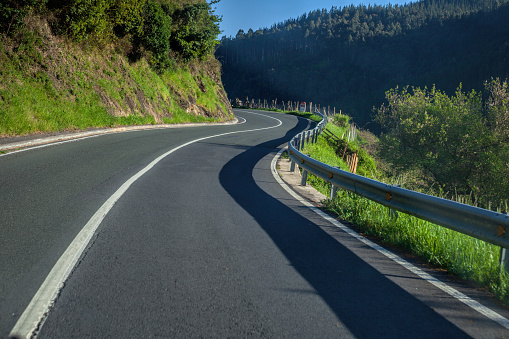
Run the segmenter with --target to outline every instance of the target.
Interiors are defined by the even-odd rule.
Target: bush
[[[78,42],[83,40],[93,35],[99,38],[104,39],[112,30],[111,24],[108,19],[108,11],[111,5],[110,0],[72,0],[68,1],[56,0],[49,0],[48,4],[48,8],[53,10],[59,20],[55,27],[59,33],[65,33],[72,39]]]
[[[340,114],[334,116],[334,124],[340,127],[344,128],[348,126],[350,119],[350,117],[346,115]]]
[[[115,36],[122,37],[129,33],[138,34],[142,33],[143,18],[142,16],[146,0],[69,0],[48,0],[47,8],[51,10],[59,20],[56,26],[57,30],[61,33],[66,34],[74,40],[79,42],[92,36],[104,41],[111,41]]]
[[[111,7],[109,11],[112,15],[111,20],[113,24],[113,31],[117,37],[122,37],[129,33],[136,34],[142,34],[144,14],[145,7],[147,0],[132,0],[128,1],[122,0],[117,0]]]

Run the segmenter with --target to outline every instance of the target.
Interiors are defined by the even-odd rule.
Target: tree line
[[[322,102],[339,107],[362,125],[369,123],[368,127],[379,130],[372,122],[373,107],[379,107],[385,99],[385,93],[388,89],[406,85],[436,87],[452,94],[461,82],[465,88],[483,90],[483,82],[491,77],[509,77],[509,28],[506,23],[509,12],[508,0],[425,0],[405,5],[369,6],[363,5],[317,10],[266,28],[239,32],[235,37],[223,37],[215,55],[223,63],[223,81],[230,98],[259,97],[285,100]]]
[[[220,19],[211,8],[211,4],[219,2],[214,0],[210,3],[200,0],[3,0],[0,4],[0,33],[15,39],[22,31],[25,19],[30,13],[45,16],[50,24],[53,31],[74,41],[105,46],[111,44],[134,61],[145,57],[155,69],[162,71],[170,66],[174,60],[188,61],[193,59],[204,58],[213,53],[217,40]]]

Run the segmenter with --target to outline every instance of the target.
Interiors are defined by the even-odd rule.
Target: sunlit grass
[[[189,123],[222,121],[228,109],[220,99],[220,84],[215,83],[200,63],[195,65],[194,72],[184,65],[176,65],[162,74],[155,73],[144,59],[132,64],[118,55],[102,55],[100,50],[90,50],[90,55],[78,48],[64,46],[62,53],[57,56],[52,55],[45,59],[39,50],[44,46],[28,41],[19,47],[27,50],[21,54],[6,50],[3,39],[0,43],[0,73],[2,80],[0,87],[0,136],[10,136],[69,130],[81,130],[93,127],[107,127],[163,123]],[[202,109],[195,112],[187,112],[185,106],[194,107],[193,104]]]

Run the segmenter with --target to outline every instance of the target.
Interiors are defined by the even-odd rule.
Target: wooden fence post
[[[353,161],[352,168],[351,172],[354,174],[356,174],[356,172],[358,161],[358,153],[356,152],[353,156]]]

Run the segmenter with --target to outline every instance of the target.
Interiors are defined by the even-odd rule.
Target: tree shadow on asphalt
[[[311,286],[355,337],[389,337],[393,338],[410,337],[468,337],[464,332],[377,271],[304,216],[299,209],[291,208],[262,190],[255,181],[252,175],[252,170],[261,159],[277,150],[280,145],[284,143],[307,126],[307,121],[300,118],[298,124],[281,138],[262,143],[247,150],[235,157],[224,166],[219,177],[222,186],[238,204],[254,218],[295,269]]]

